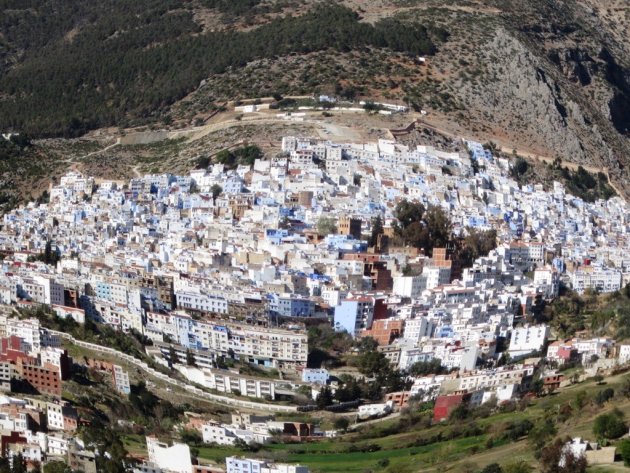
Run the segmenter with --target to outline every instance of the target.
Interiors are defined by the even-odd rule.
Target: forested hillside
[[[26,132],[33,136],[77,136],[88,130],[110,125],[127,126],[158,116],[166,107],[194,90],[204,78],[260,58],[270,58],[291,53],[305,53],[330,49],[341,52],[373,46],[413,55],[433,53],[436,48],[426,27],[416,23],[402,23],[391,18],[372,24],[361,22],[357,13],[343,6],[331,3],[322,4],[300,16],[279,17],[259,27],[245,31],[228,30],[204,31],[194,20],[194,2],[169,0],[111,0],[103,2],[79,2],[75,0],[1,0],[0,5],[0,59],[5,65],[0,74],[0,129]],[[256,1],[225,2],[217,0],[204,0],[205,4],[227,14],[238,14],[240,10],[255,6]]]

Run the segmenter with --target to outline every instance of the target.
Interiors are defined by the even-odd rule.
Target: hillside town
[[[477,406],[515,401],[533,393],[553,393],[576,380],[564,375],[561,367],[581,365],[589,375],[630,362],[630,346],[609,337],[581,334],[561,339],[536,314],[565,289],[580,294],[617,292],[630,283],[630,209],[621,197],[587,202],[568,193],[559,181],[549,187],[519,183],[512,172],[514,162],[475,142],[463,142],[467,152],[442,151],[431,146],[409,147],[389,140],[360,144],[335,143],[320,139],[286,136],[279,154],[248,163],[231,156],[185,175],[145,175],[126,182],[97,180],[73,171],[52,183],[46,201],[28,203],[4,215],[0,232],[0,304],[0,382],[6,394],[0,398],[1,449],[7,456],[19,455],[32,467],[57,458],[86,473],[96,472],[94,448],[75,434],[83,422],[81,411],[63,396],[65,384],[78,369],[99,371],[121,397],[131,394],[133,379],[129,365],[94,357],[72,358],[66,347],[71,338],[34,315],[39,310],[80,327],[95,324],[145,340],[145,362],[106,347],[84,344],[92,350],[128,357],[138,370],[165,378],[176,387],[234,408],[230,421],[189,413],[183,428],[197,432],[204,444],[226,446],[270,443],[278,438],[299,442],[335,437],[340,430],[276,418],[276,414],[324,410],[348,413],[354,424],[386,417],[416,401],[433,402],[433,423],[443,422],[461,405]],[[370,397],[334,396],[352,383],[334,367],[308,357],[315,347],[308,328],[321,326],[369,348],[401,379]],[[308,473],[308,467],[262,459],[228,456],[223,465],[199,463],[186,443],[170,444],[147,434],[145,452],[134,472]],[[352,375],[368,384],[378,377],[356,372]],[[475,242],[464,252],[457,242]],[[578,438],[575,451],[588,449]]]

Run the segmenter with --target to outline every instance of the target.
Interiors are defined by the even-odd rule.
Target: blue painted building
[[[353,300],[343,300],[339,306],[335,307],[334,320],[334,326],[336,331],[345,331],[354,337],[358,336],[361,330],[371,328],[374,310],[374,304],[372,298],[358,298]]]
[[[315,312],[315,303],[309,299],[303,298],[296,295],[286,294],[280,295],[272,294],[270,298],[269,308],[272,315],[276,315],[284,317],[312,317]]]

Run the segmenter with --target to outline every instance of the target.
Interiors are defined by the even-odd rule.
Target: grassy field
[[[546,416],[554,415],[568,405],[574,405],[577,394],[585,390],[591,398],[600,390],[610,387],[616,389],[625,375],[609,378],[606,384],[598,385],[593,379],[568,387],[559,392],[534,401],[523,411],[497,413],[484,418],[463,421],[454,425],[443,424],[425,427],[419,425],[392,435],[385,434],[388,429],[399,420],[393,419],[364,427],[362,431],[318,442],[298,444],[277,444],[267,445],[257,452],[246,452],[231,447],[197,446],[201,460],[222,464],[226,456],[241,455],[267,458],[282,462],[297,463],[308,466],[312,472],[330,473],[341,472],[355,473],[376,472],[399,473],[433,471],[477,471],[491,463],[503,464],[521,461],[537,466],[531,446],[525,438],[512,442],[497,436],[504,426],[511,422],[528,419],[535,423]],[[617,397],[613,401],[601,406],[592,403],[573,411],[567,420],[558,424],[558,436],[578,436],[593,440],[592,425],[595,418],[602,413],[618,407],[630,421],[630,400]],[[588,469],[596,473],[630,471],[619,464],[594,467]],[[466,436],[455,435],[457,429],[473,428],[484,433]],[[487,442],[492,436],[493,442]]]

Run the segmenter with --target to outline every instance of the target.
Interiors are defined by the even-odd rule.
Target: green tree
[[[264,155],[261,149],[256,145],[247,145],[243,147],[238,148],[233,151],[233,155],[235,156],[236,160],[239,165],[245,165],[252,166],[257,159],[262,159]]]
[[[626,467],[630,467],[630,439],[625,439],[617,443],[616,448],[617,446],[617,451],[623,460]]]
[[[195,164],[197,169],[205,169],[209,167],[211,163],[211,161],[210,157],[206,155],[199,156],[196,160]]]
[[[186,364],[189,366],[196,366],[196,363],[194,354],[188,349],[186,351]]]
[[[413,364],[409,369],[409,374],[413,376],[423,376],[431,374],[440,374],[446,371],[446,370],[442,365],[441,359],[434,358],[428,361],[419,361]]]
[[[20,453],[19,453],[13,457],[11,461],[11,473],[27,473],[27,467],[26,462],[22,454]]]
[[[595,420],[593,426],[593,432],[596,437],[600,439],[616,439],[627,433],[628,429],[625,423],[621,417],[622,415],[620,411],[616,410],[615,411],[598,416]]]
[[[424,206],[420,203],[403,200],[397,204],[394,211],[394,215],[398,222],[395,230],[400,233],[410,225],[416,222],[422,222],[425,210]]]
[[[519,182],[523,179],[529,168],[529,164],[525,159],[521,157],[517,157],[511,167],[510,172],[511,177]]]
[[[378,240],[378,236],[381,235],[384,231],[382,219],[380,215],[377,215],[372,221],[372,226],[371,233],[369,241],[368,246],[372,247],[376,246]]]
[[[414,222],[402,230],[402,236],[406,244],[410,245],[416,248],[423,249],[428,249],[432,247],[432,244],[429,231],[425,225],[421,222]]]
[[[462,403],[456,407],[450,412],[449,417],[449,421],[456,423],[458,423],[468,418],[471,412],[469,407],[466,403]]]
[[[345,402],[354,401],[361,398],[363,394],[362,386],[354,377],[346,375],[341,378],[341,381],[344,383],[334,392],[334,398],[339,402]]]
[[[348,428],[350,424],[350,421],[345,417],[339,417],[337,418],[336,418],[333,424],[336,430],[340,430],[344,432],[347,431]]]
[[[467,234],[461,242],[461,247],[459,250],[459,257],[465,266],[471,266],[475,259],[481,256],[487,256],[489,252],[496,248],[497,242],[497,234],[495,229],[482,231],[472,228],[467,228]]]
[[[229,150],[225,149],[215,154],[215,161],[220,164],[223,164],[227,169],[235,167],[236,161],[236,156]]]
[[[504,471],[502,467],[497,463],[491,463],[485,467],[479,472],[482,473],[504,473]]]
[[[321,390],[317,396],[316,400],[316,404],[319,409],[323,409],[332,404],[333,402],[333,396],[331,391],[329,387],[325,385]]]
[[[40,256],[39,260],[40,259],[46,264],[56,266],[59,260],[59,255],[56,249],[53,250],[51,240],[47,240],[43,256],[44,257]]]
[[[434,247],[445,247],[452,240],[452,226],[449,218],[445,211],[441,208],[436,206],[431,206],[427,209],[420,203],[411,202],[404,200],[397,204],[394,212],[397,222],[394,228],[397,235],[403,239],[406,244],[419,248],[425,249],[429,255]]]
[[[170,367],[173,368],[175,364],[179,363],[179,359],[175,349],[173,345],[169,345],[169,351],[168,362]]]
[[[600,406],[604,404],[614,397],[614,390],[611,388],[605,388],[607,389],[600,390],[595,397],[595,403]]]
[[[213,184],[210,189],[213,199],[215,199],[223,192],[223,188],[218,184]]]
[[[356,343],[356,348],[362,353],[374,351],[378,350],[378,342],[372,337],[366,336],[368,337],[361,337]]]
[[[557,433],[557,429],[553,421],[550,417],[546,417],[538,421],[530,431],[528,435],[528,440],[536,452],[539,452]]]
[[[432,246],[435,247],[445,247],[450,240],[452,231],[450,219],[446,213],[442,208],[435,206],[430,206],[424,216],[428,230],[431,236]]]
[[[357,362],[357,367],[360,372],[368,377],[372,377],[380,373],[389,368],[389,363],[384,354],[377,351],[369,351],[359,355]]]
[[[317,231],[320,236],[326,236],[332,234],[336,234],[337,232],[336,219],[329,217],[323,216],[318,219],[317,225]]]
[[[195,429],[183,429],[180,433],[180,437],[182,442],[190,445],[197,445],[201,444],[203,440],[201,435],[199,431]]]
[[[575,405],[576,409],[580,410],[581,409],[585,406],[588,401],[588,396],[586,392],[587,391],[582,390],[577,393],[575,397]]]

